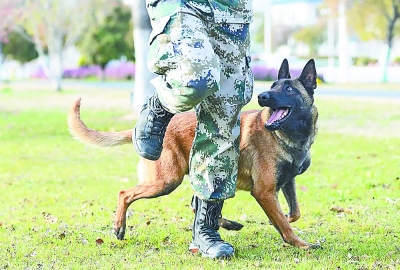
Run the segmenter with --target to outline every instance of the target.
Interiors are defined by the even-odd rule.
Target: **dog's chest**
[[[294,151],[291,156],[286,156],[285,158],[280,160],[277,164],[276,169],[276,178],[277,176],[276,183],[278,190],[289,181],[290,181],[296,176],[304,172],[308,167],[310,163],[310,159],[309,156],[308,151]]]

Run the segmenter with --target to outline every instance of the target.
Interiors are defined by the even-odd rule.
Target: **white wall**
[[[383,74],[383,70],[380,66],[372,67],[357,67],[353,66],[349,68],[348,78],[348,82],[353,83],[377,83],[382,82]],[[334,68],[326,67],[317,67],[318,73],[323,75],[325,82],[338,82],[340,77],[340,71],[338,67]],[[387,73],[387,81],[391,83],[400,83],[400,67],[398,66],[396,67],[389,67]],[[400,90],[400,84],[399,87]]]

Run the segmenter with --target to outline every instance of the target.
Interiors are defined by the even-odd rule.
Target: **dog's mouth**
[[[291,113],[291,108],[289,107],[279,107],[277,108],[272,108],[272,113],[265,125],[266,128],[271,131],[276,130],[280,128],[281,124],[287,120]]]

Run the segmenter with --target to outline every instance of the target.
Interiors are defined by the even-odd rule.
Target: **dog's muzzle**
[[[288,106],[278,106],[278,104],[277,99],[269,92],[268,91],[261,93],[258,97],[258,101],[259,105],[263,107],[267,107],[271,108],[271,114],[269,118],[265,124],[265,126],[268,130],[272,131],[280,129],[282,124],[287,120],[291,113],[291,108]]]
[[[277,103],[277,101],[273,96],[272,98],[272,94],[267,91],[258,95],[258,102],[261,107],[272,107],[270,108],[276,107]]]

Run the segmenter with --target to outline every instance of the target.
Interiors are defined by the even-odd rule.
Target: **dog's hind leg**
[[[296,193],[295,184],[295,180],[293,177],[293,179],[285,184],[281,189],[288,204],[289,208],[289,213],[285,215],[290,223],[295,221],[299,219],[301,215]]]
[[[168,194],[175,190],[181,183],[187,171],[187,163],[178,160],[169,154],[169,158],[162,158],[156,162],[143,159],[140,159],[137,169],[138,169],[139,184],[134,187],[129,189],[119,191],[117,210],[114,222],[114,233],[118,239],[122,240],[124,238],[126,226],[126,213],[129,206],[135,201],[144,198],[154,198]],[[165,156],[171,151],[165,151]]]
[[[133,188],[122,190],[119,192],[117,209],[114,222],[114,226],[113,231],[117,238],[121,241],[124,237],[126,228],[126,215],[128,207],[135,201],[144,198],[155,198],[161,196],[166,195],[170,193],[178,187],[182,180],[174,182],[166,183],[162,181],[156,181],[152,183],[139,184]]]

